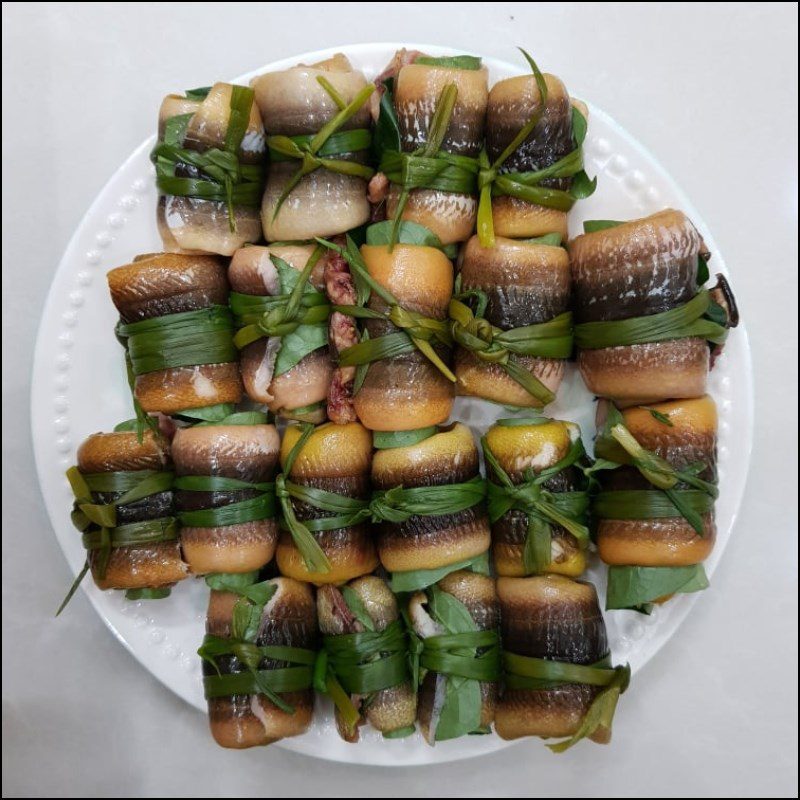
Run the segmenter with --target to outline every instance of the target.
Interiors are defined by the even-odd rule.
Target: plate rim
[[[31,439],[39,493],[53,533],[73,575],[77,573],[70,556],[56,531],[44,492],[42,479],[45,469],[38,451],[41,434],[37,434],[37,398],[43,390],[49,393],[51,387],[44,388],[45,371],[43,361],[47,323],[60,299],[55,292],[55,279],[77,256],[81,234],[104,205],[119,174],[152,146],[156,135],[150,135],[116,167],[95,196],[75,228],[53,273],[39,323],[33,352],[29,406]],[[754,384],[752,351],[744,322],[736,330],[746,367],[736,379],[743,384],[746,404],[744,410],[747,428],[746,447],[740,452],[745,464],[741,491],[732,506],[730,533],[721,549],[716,548],[705,564],[709,578],[716,571],[736,526],[746,492],[754,442]],[[234,83],[248,82],[254,76],[295,65],[299,62],[320,61],[341,51],[346,55],[365,54],[372,55],[381,50],[393,52],[401,48],[421,50],[437,55],[464,53],[479,55],[469,50],[439,45],[380,41],[369,43],[346,44],[304,52],[273,61],[232,79]],[[637,139],[610,114],[586,100],[593,117],[600,117],[669,184],[684,211],[698,228],[726,273],[726,261],[705,221],[680,185],[649,148]],[[144,658],[118,629],[101,607],[102,596],[89,591],[89,583],[80,585],[96,613],[113,635],[147,672],[172,693],[192,707],[197,708],[186,695],[177,690],[146,664]],[[395,761],[372,762],[353,758],[343,759],[334,754],[300,749],[292,738],[276,742],[279,747],[326,760],[377,766],[412,766],[427,763],[447,763],[473,757],[470,753],[448,752],[447,757],[435,761],[403,763]],[[680,610],[671,621],[671,632],[638,666],[637,672],[649,662],[677,632],[699,599],[700,592],[686,597]],[[524,67],[499,58],[480,55],[486,66],[525,74]],[[480,754],[484,756],[526,740],[502,741],[498,736],[494,746]]]

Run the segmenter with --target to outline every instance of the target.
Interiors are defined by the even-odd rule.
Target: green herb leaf
[[[436,568],[392,573],[391,580],[391,588],[393,592],[398,593],[418,591],[436,583],[447,575],[459,570],[466,569],[482,574],[489,575],[489,564],[488,553],[483,553],[472,558],[459,561],[452,564]]]
[[[371,631],[375,631],[375,624],[370,615],[362,599],[353,589],[348,586],[343,586],[340,590],[343,597],[350,611],[359,622],[363,625],[366,630]]]
[[[674,427],[674,425],[671,421],[668,415],[661,412],[656,409],[645,406],[641,406],[650,412],[652,417],[661,423],[670,427]]]
[[[710,274],[707,260],[702,254],[698,254],[698,262],[696,282],[698,286],[701,286],[707,282],[710,276]]]
[[[444,251],[444,246],[438,236],[426,227],[415,222],[401,220],[397,227],[397,237],[395,243],[432,247]],[[390,219],[370,225],[366,231],[366,244],[379,246],[392,244],[392,237],[393,223]]]
[[[439,431],[436,425],[423,428],[403,431],[373,431],[373,444],[376,449],[390,449],[414,445],[434,435]]]
[[[469,55],[458,55],[456,56],[433,57],[427,56],[418,56],[413,63],[428,66],[475,71],[480,69],[482,65],[482,58]]]
[[[702,563],[691,566],[676,567],[610,566],[608,572],[608,583],[606,603],[606,609],[634,609],[676,593],[690,593],[706,589],[709,584]]]
[[[592,233],[616,227],[625,223],[624,221],[606,220],[587,220],[583,222],[584,233]]]
[[[207,96],[211,90],[212,86],[203,87],[186,90],[184,94],[185,94],[186,99],[197,100],[204,100]]]

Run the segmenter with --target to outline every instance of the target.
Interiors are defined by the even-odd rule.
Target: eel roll
[[[359,250],[350,238],[345,249],[329,243],[334,252],[343,255],[356,281],[366,288],[365,293],[358,292],[358,305],[334,305],[334,313],[364,319],[364,329],[359,343],[338,351],[339,367],[356,367],[352,402],[355,413],[364,426],[374,431],[402,431],[427,427],[447,421],[453,404],[455,378],[447,364],[452,339],[446,317],[453,289],[453,265],[439,246],[408,244],[402,236],[399,244],[364,244]],[[392,225],[384,221],[368,229],[366,238],[369,243],[373,228]]]
[[[77,462],[67,473],[75,498],[72,515],[73,524],[82,532],[87,555],[85,567],[62,605],[63,609],[87,570],[91,571],[94,580],[99,589],[125,589],[129,599],[156,599],[169,595],[170,587],[187,576],[188,569],[182,558],[178,527],[173,508],[173,475],[168,442],[149,430],[144,431],[140,442],[136,430],[120,430],[110,433],[97,433],[88,437],[78,449]]]
[[[309,585],[281,577],[258,583],[257,574],[236,576],[224,576],[225,580],[207,579],[211,587],[206,623],[206,636],[200,650],[211,732],[217,743],[223,747],[239,749],[268,744],[304,733],[311,723],[314,703],[312,684],[317,642],[317,624],[314,598]],[[242,660],[242,652],[247,652],[247,662]]]
[[[473,310],[468,300],[454,299],[450,307],[454,339],[459,345],[454,359],[458,394],[475,396],[506,405],[525,407],[540,407],[554,400],[564,375],[566,359],[571,356],[572,348],[570,301],[570,271],[568,253],[558,245],[497,238],[493,248],[484,248],[476,235],[465,246],[460,274],[462,292],[477,295],[479,309]]]
[[[587,481],[580,469],[585,453],[578,424],[540,417],[528,420],[521,418],[502,420],[489,428],[483,439],[488,481],[488,505],[492,531],[492,549],[496,573],[501,576],[519,577],[535,573],[557,573],[577,578],[586,569],[586,552],[589,542]]]
[[[710,290],[701,288],[709,276],[706,264],[709,254],[699,233],[682,211],[667,209],[642,219],[621,223],[610,222],[586,223],[589,232],[577,237],[569,244],[576,320],[575,343],[578,349],[578,366],[590,392],[614,400],[620,407],[669,399],[699,397],[705,393],[710,361],[709,342],[721,346],[729,328],[739,323],[735,303],[725,278],[718,274],[718,285]]]
[[[498,236],[523,239],[557,232],[565,240],[568,234],[567,213],[576,199],[593,193],[594,185],[583,172],[582,145],[586,132],[588,112],[584,103],[571,99],[563,82],[555,75],[539,73],[537,69],[534,74],[514,77],[498,81],[489,92],[486,122],[486,156],[496,177],[491,184],[491,228]],[[482,230],[479,220],[479,232],[485,245],[491,245],[491,235]],[[512,151],[503,159],[503,155],[510,146]]]
[[[157,223],[165,250],[172,252],[214,253],[229,256],[246,243],[260,241],[262,232],[258,208],[262,192],[266,138],[252,89],[218,82],[212,88],[189,91],[185,96],[170,94],[164,98],[159,112],[158,141],[152,155],[156,168],[156,181],[160,196],[157,208]],[[230,204],[227,191],[227,180],[232,182]]]
[[[183,552],[192,572],[196,574],[221,573],[246,573],[260,568],[272,560],[278,533],[273,479],[279,451],[279,437],[274,425],[266,424],[266,415],[255,412],[243,412],[226,418],[220,424],[192,426],[178,429],[173,439],[172,450],[175,467],[175,501],[182,527]]]
[[[357,227],[368,221],[370,214],[366,182],[374,172],[365,164],[371,143],[369,98],[374,89],[344,55],[338,54],[329,59],[312,65],[298,65],[289,69],[265,74],[253,79],[252,84],[267,134],[270,163],[261,212],[266,241],[290,241],[339,234]]]
[[[458,571],[448,575],[435,584],[411,596],[407,613],[409,625],[420,642],[418,671],[421,678],[418,699],[418,718],[423,736],[429,744],[473,733],[490,733],[495,717],[497,698],[497,682],[500,677],[499,605],[494,580],[488,576],[466,571]]]
[[[675,593],[686,593],[705,589],[708,584],[702,563],[711,553],[715,541],[714,502],[717,495],[716,447],[717,411],[712,397],[705,397],[662,403],[645,408],[636,407],[620,412],[607,403],[598,411],[605,416],[595,447],[596,456],[619,466],[598,473],[602,490],[593,498],[593,514],[597,521],[596,541],[599,555],[609,566],[607,608],[631,608],[649,613],[652,603],[667,599]]]
[[[380,520],[378,531],[378,551],[382,566],[392,574],[392,588],[396,591],[412,591],[423,588],[450,572],[466,568],[488,573],[488,551],[491,541],[489,523],[484,502],[486,486],[479,473],[479,455],[471,432],[465,424],[456,423],[444,428],[413,432],[410,440],[403,434],[392,434],[388,437],[376,435],[375,444],[378,448],[372,466],[373,500],[371,504],[373,519]]]
[[[324,585],[317,590],[317,610],[324,651],[328,664],[324,685],[319,687],[334,700],[336,725],[342,738],[350,742],[358,742],[360,724],[368,723],[387,738],[400,738],[415,733],[417,698],[415,690],[411,685],[408,667],[408,642],[401,619],[397,600],[384,579],[371,575],[358,578],[343,586]]]
[[[112,300],[120,315],[116,336],[125,344],[135,399],[144,411],[198,418],[224,417],[242,397],[237,351],[233,341],[233,323],[228,304],[229,290],[223,258],[212,256],[159,253],[140,256],[132,263],[110,270],[108,279]]]
[[[296,579],[317,584],[338,584],[371,572],[379,565],[368,521],[368,511],[372,442],[371,433],[358,423],[339,425],[328,423],[315,428],[307,424],[287,426],[281,447],[281,465],[284,473],[278,478],[278,493],[283,513],[283,526],[277,548],[277,564],[281,573]]]
[[[628,667],[611,668],[606,629],[594,585],[558,575],[546,575],[523,578],[500,577],[497,581],[502,633],[505,686],[496,708],[495,729],[501,738],[508,740],[526,736],[570,738],[547,746],[560,753],[585,736],[602,745],[610,741],[612,720],[619,696],[627,687],[630,671]]]
[[[325,419],[325,405],[332,374],[328,351],[328,326],[329,306],[324,291],[322,249],[309,244],[285,244],[266,247],[252,246],[237,250],[230,263],[228,276],[232,290],[230,302],[239,331],[234,341],[240,348],[240,366],[245,392],[253,402],[265,405],[276,415],[318,423]]]
[[[479,58],[468,56],[435,58],[413,53],[414,63],[403,63],[407,59],[393,60],[398,69],[390,84],[383,82],[385,92],[378,127],[395,131],[392,142],[384,138],[379,180],[385,175],[390,181],[386,203],[387,216],[419,223],[433,231],[445,245],[467,240],[475,228],[477,212],[477,158],[483,145],[484,122],[488,97],[488,71]],[[445,170],[432,179],[417,174],[423,166],[423,160],[448,162]]]

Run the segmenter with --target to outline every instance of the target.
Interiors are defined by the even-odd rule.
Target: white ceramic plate
[[[112,332],[117,316],[108,294],[104,273],[138,254],[161,249],[155,222],[156,192],[148,154],[154,142],[151,137],[122,164],[90,207],[73,237],[53,279],[36,345],[32,390],[32,430],[38,474],[44,498],[58,540],[75,574],[85,559],[79,536],[70,523],[71,494],[63,471],[74,462],[77,445],[92,432],[107,430],[132,415],[121,350]],[[126,602],[121,592],[99,592],[89,578],[82,584],[99,615],[130,652],[166,686],[198,709],[205,710],[196,650],[203,636],[207,589],[201,580],[187,580],[177,586],[167,602]],[[586,172],[598,176],[598,192],[577,204],[570,218],[571,234],[581,231],[583,219],[641,217],[668,206],[682,208],[696,224],[713,254],[712,271],[726,272],[724,261],[708,230],[687,198],[658,162],[608,115],[590,105],[589,133],[585,144]],[[729,539],[744,489],[752,439],[752,369],[746,333],[742,326],[733,333],[711,376],[710,389],[719,407],[719,457],[720,495],[717,505],[718,540],[705,569],[712,575]],[[358,746],[344,743],[335,732],[329,707],[319,708],[313,728],[302,737],[283,741],[277,746],[327,759],[376,765],[408,765],[458,760],[497,750],[508,745],[493,734],[427,746],[419,736],[389,741],[366,729]],[[648,617],[624,611],[605,615],[615,662],[629,660],[634,672],[643,666],[673,634],[701,594],[681,595]],[[235,80],[246,84],[255,74],[324,59],[341,50],[369,77],[378,74],[401,44],[364,44],[309,53],[277,62]],[[551,415],[580,422],[588,443],[593,434],[594,402],[572,366],[557,401],[548,410]],[[459,399],[453,415],[482,432],[498,414],[498,407],[481,401]],[[520,59],[516,66],[486,58],[491,83],[526,71]],[[595,558],[587,575],[604,595],[605,572]],[[436,46],[408,45],[436,55],[453,54],[452,50]],[[622,702],[636,702],[635,686]],[[163,86],[164,93],[181,87]]]

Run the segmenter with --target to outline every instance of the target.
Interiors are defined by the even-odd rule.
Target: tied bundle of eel
[[[113,269],[107,275],[112,299],[121,317],[115,332],[125,348],[135,401],[141,410],[198,419],[217,419],[226,416],[242,398],[237,351],[233,341],[233,321],[228,305],[229,290],[224,261],[216,256],[159,253],[139,256],[130,264]]]
[[[492,549],[496,573],[501,576],[519,577],[536,573],[556,573],[576,578],[585,571],[589,536],[587,513],[589,507],[588,482],[582,470],[585,454],[578,424],[543,417],[502,419],[489,428],[482,441],[488,479],[488,507],[492,530]]]
[[[583,169],[582,145],[586,135],[588,114],[585,104],[570,97],[564,83],[554,75],[541,73],[532,58],[522,49],[532,71],[531,75],[514,77],[496,82],[489,94],[486,121],[486,149],[481,155],[479,183],[481,190],[477,229],[481,243],[488,248],[495,244],[495,236],[523,239],[557,233],[565,241],[568,234],[567,214],[576,200],[590,196],[595,189],[596,179],[590,180]]]
[[[735,302],[724,276],[717,275],[718,284],[710,290],[702,288],[709,276],[706,263],[710,255],[691,221],[680,211],[668,209],[642,219],[627,222],[597,221],[585,223],[586,232],[569,243],[576,323],[574,334],[580,372],[591,393],[614,400],[619,407],[670,399],[698,397],[705,393],[712,344],[719,352],[730,328],[739,324]]]
[[[566,250],[546,237],[542,240],[516,241],[498,238],[490,249],[482,246],[476,235],[465,246],[460,274],[460,294],[451,301],[449,311],[456,348],[455,367],[458,393],[516,407],[541,407],[553,401],[564,376],[566,359],[572,354],[572,316],[570,310],[570,266]]]
[[[602,489],[593,499],[592,512],[598,522],[596,539],[599,555],[609,566],[606,608],[628,608],[649,613],[654,602],[663,602],[676,593],[687,593],[706,589],[708,583],[702,563],[711,553],[715,541],[714,502],[717,496],[716,451],[717,409],[712,397],[705,397],[662,403],[648,407],[636,407],[620,412],[606,402],[598,411],[605,416],[595,447],[597,457],[606,461],[603,470],[597,473]]]
[[[494,580],[488,576],[466,571],[458,571],[448,575],[437,583],[411,596],[407,613],[413,643],[415,679],[419,682],[418,717],[423,735],[429,744],[470,734],[490,732],[495,715],[500,667],[499,607]]]
[[[346,248],[327,241],[333,263],[341,265],[338,279],[329,279],[329,297],[335,283],[331,320],[331,343],[337,355],[338,363],[328,400],[328,414],[336,423],[358,418],[364,426],[375,431],[406,431],[435,425],[448,420],[454,399],[454,376],[447,363],[452,339],[446,317],[453,289],[453,267],[439,239],[422,226],[401,223],[399,243],[390,245],[392,223],[381,222],[366,229],[367,243],[358,249],[351,237],[347,237]],[[361,337],[352,323],[353,318],[364,320]],[[345,320],[352,324],[339,332],[340,322]]]
[[[372,458],[371,433],[358,423],[339,425],[328,423],[315,428],[310,424],[290,425],[285,431],[281,448],[282,473],[277,479],[277,492],[283,514],[282,527],[276,555],[280,572],[295,579],[321,584],[338,584],[371,572],[379,565],[369,526],[369,481]]]
[[[272,559],[276,547],[277,531],[274,474],[278,459],[279,437],[274,425],[268,424],[266,415],[256,412],[238,412],[214,424],[203,424],[178,429],[171,444],[175,470],[175,500],[181,525],[184,556],[194,574],[225,573],[247,573],[262,567]]]
[[[416,52],[400,51],[378,80],[383,93],[377,125],[378,148],[381,153],[379,171],[370,187],[371,200],[381,202],[385,197],[387,216],[396,222],[402,219],[427,226],[445,245],[466,240],[474,230],[477,213],[477,186],[478,158],[483,142],[484,123],[488,94],[487,71],[478,57],[466,56],[434,58]]]
[[[332,374],[328,351],[328,321],[330,306],[324,291],[322,249],[308,243],[248,247],[236,250],[227,272],[231,287],[230,303],[238,329],[234,342],[240,349],[240,366],[245,392],[251,400],[267,406],[275,415],[317,423],[323,421],[326,415],[325,405]]]
[[[358,742],[360,726],[367,722],[386,738],[402,738],[415,733],[417,695],[410,682],[408,662],[408,642],[400,616],[397,600],[385,580],[376,576],[364,576],[339,587],[328,585],[320,587],[317,592],[317,610],[323,648],[315,670],[315,683],[318,691],[330,696],[335,705],[335,721],[341,737],[348,742]]]
[[[163,101],[159,112],[158,141],[151,155],[156,168],[156,182],[160,197],[157,209],[157,223],[165,251],[213,253],[229,256],[245,243],[258,241],[263,237],[258,209],[262,195],[266,146],[265,134],[252,89],[219,82],[213,87],[187,91],[184,96],[169,94]]]
[[[87,438],[78,449],[78,464],[68,470],[67,476],[75,497],[72,515],[73,524],[81,533],[87,556],[85,564],[58,612],[64,608],[87,572],[91,570],[96,585],[101,589],[125,589],[127,599],[159,599],[169,595],[170,587],[187,576],[188,569],[181,556],[178,526],[173,509],[173,477],[169,443],[149,430],[138,433],[126,422],[110,433],[96,433]]]
[[[201,657],[211,732],[217,743],[224,747],[239,749],[269,744],[281,739],[305,733],[311,723],[314,703],[313,674],[317,643],[317,624],[314,597],[308,585],[283,577],[259,582],[257,572],[239,575],[210,576],[207,580],[211,588],[206,625],[206,636],[198,652]]]
[[[627,688],[630,677],[629,666],[612,667],[605,626],[594,585],[557,575],[547,575],[522,578],[501,577],[497,580],[503,648],[504,688],[496,709],[495,729],[500,737],[507,740],[527,736],[567,738],[547,746],[553,751],[562,752],[585,737],[602,744],[610,742],[612,722],[620,694]]]
[[[374,441],[377,448],[372,467],[373,500],[370,504],[373,520],[378,521],[378,553],[383,567],[392,574],[392,589],[398,593],[422,589],[455,570],[467,569],[488,574],[488,553],[491,537],[485,506],[486,482],[480,477],[478,451],[469,428],[458,422],[446,428],[432,428],[406,433],[376,434]]]
[[[364,224],[370,216],[366,182],[374,173],[366,163],[371,142],[369,98],[374,89],[344,55],[338,54],[329,59],[309,66],[302,65],[256,77],[252,83],[266,131],[270,163],[261,211],[264,234],[267,241],[293,241],[343,233]]]

